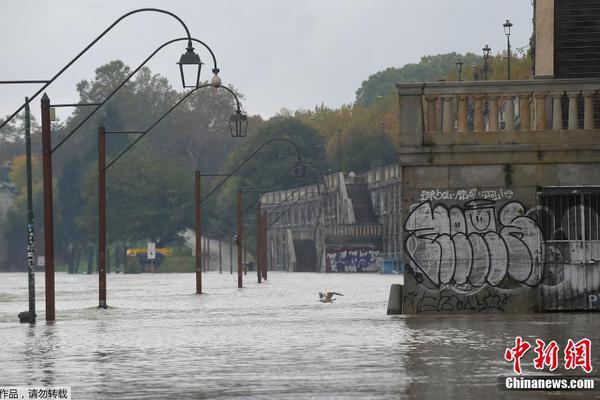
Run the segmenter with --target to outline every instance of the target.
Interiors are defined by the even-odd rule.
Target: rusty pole
[[[261,232],[261,218],[260,203],[257,207],[256,218],[256,264],[257,280],[260,284],[262,280],[261,273],[261,247],[262,247],[260,238]]]
[[[42,138],[43,168],[43,187],[44,209],[44,229],[45,283],[46,321],[55,321],[55,292],[54,269],[54,249],[53,226],[53,199],[52,176],[52,149],[51,136],[50,113],[50,100],[45,92],[41,100]]]
[[[261,218],[261,228],[262,260],[262,267],[263,265],[262,273],[262,277],[266,282],[267,278],[268,251],[267,232],[267,216],[263,214]]]
[[[196,248],[195,252],[196,274],[196,294],[202,294],[202,255],[201,218],[201,175],[200,171],[196,171],[195,176],[195,236]]]
[[[242,237],[243,224],[242,213],[242,193],[241,189],[238,189],[237,194],[237,247],[238,281],[238,288],[242,288],[242,253],[243,251],[242,246],[243,242]]]
[[[222,236],[219,236],[219,274],[222,274]]]
[[[101,126],[98,129],[98,211],[98,262],[99,284],[99,308],[107,309],[106,296],[106,211],[106,170],[105,166],[106,156],[106,143],[105,128]]]

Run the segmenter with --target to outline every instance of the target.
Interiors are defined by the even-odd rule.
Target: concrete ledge
[[[392,284],[391,286],[389,298],[388,302],[387,315],[397,315],[403,313],[402,306],[403,302],[402,300],[403,284]]]

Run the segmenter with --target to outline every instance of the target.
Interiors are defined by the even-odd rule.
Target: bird
[[[335,301],[337,299],[333,298],[334,295],[343,296],[343,294],[335,292],[328,292],[325,294],[321,292],[319,292],[319,301],[323,303],[331,303]]]

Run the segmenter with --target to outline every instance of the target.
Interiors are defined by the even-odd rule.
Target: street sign
[[[148,242],[147,247],[147,258],[148,260],[152,260],[156,259],[156,243],[154,242]]]

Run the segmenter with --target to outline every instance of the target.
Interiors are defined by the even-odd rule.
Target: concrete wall
[[[597,262],[585,265],[549,257],[556,252],[550,243],[554,238],[544,236],[540,228],[541,212],[537,195],[549,187],[583,187],[600,185],[600,163],[505,164],[479,165],[475,156],[473,165],[461,165],[403,166],[403,240],[408,271],[405,277],[404,308],[406,313],[441,311],[446,312],[475,312],[530,311],[546,309],[589,309],[600,308],[600,266]]]

